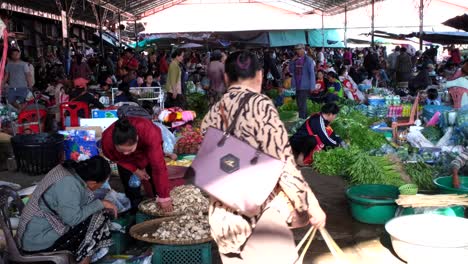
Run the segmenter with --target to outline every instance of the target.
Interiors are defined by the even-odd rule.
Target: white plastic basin
[[[468,263],[468,219],[456,217],[438,215],[423,214],[419,215],[411,215],[394,218],[384,226],[391,237],[393,248],[400,258],[406,261],[410,264],[417,263]]]

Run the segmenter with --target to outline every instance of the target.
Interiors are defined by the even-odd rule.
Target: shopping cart
[[[148,101],[152,101],[158,104],[159,104],[160,109],[163,109],[164,107],[165,94],[161,87],[132,87],[130,88],[130,92],[139,102]],[[118,91],[118,88],[112,88],[112,104],[114,104],[115,98]]]

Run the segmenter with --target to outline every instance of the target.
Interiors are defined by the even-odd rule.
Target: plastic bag
[[[166,154],[174,153],[174,148],[177,141],[176,138],[172,132],[166,127],[161,123],[157,122],[153,123],[158,126],[161,130],[163,141],[163,149]]]
[[[131,203],[129,199],[127,198],[125,194],[116,192],[117,191],[111,190],[109,190],[104,199],[109,201],[113,203],[117,208],[118,209],[118,213],[121,213],[127,211],[131,208]]]
[[[426,139],[422,133],[420,131],[414,130],[415,131],[410,131],[407,136],[407,140],[411,145],[412,146],[418,148],[426,147],[427,148],[431,148],[435,147],[430,141]]]
[[[444,135],[438,142],[436,145],[438,147],[446,146],[450,145],[450,140],[452,136],[453,132],[453,127],[449,127]]]

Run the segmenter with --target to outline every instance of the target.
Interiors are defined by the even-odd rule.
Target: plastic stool
[[[46,119],[47,117],[47,111],[45,110],[25,110],[21,111],[18,117],[17,124],[18,129],[17,133],[19,134],[32,133],[37,133],[44,132]]]
[[[454,103],[454,108],[458,109],[461,108],[461,104],[462,98],[465,93],[468,93],[468,89],[461,87],[454,87],[449,89],[449,93]]]
[[[79,114],[78,114],[80,110],[84,112],[84,116],[81,116],[83,118],[90,118],[90,113],[88,104],[83,102],[69,102],[65,103],[60,104],[60,119],[62,124],[62,128],[65,129],[66,118],[68,117],[70,121],[69,124],[71,127],[75,127],[80,126],[79,122],[79,118],[80,118]]]

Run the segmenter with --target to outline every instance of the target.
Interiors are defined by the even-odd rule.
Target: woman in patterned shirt
[[[227,92],[210,110],[203,120],[202,129],[205,133],[208,127],[226,130],[225,120],[229,124],[233,119],[233,115],[242,99],[249,93],[256,93],[249,100],[237,122],[234,135],[261,151],[285,162],[285,166],[276,187],[264,204],[259,215],[252,217],[242,215],[212,197],[209,212],[209,218],[212,235],[218,245],[223,263],[294,263],[297,257],[293,235],[287,224],[291,221],[289,201],[298,212],[309,212],[311,224],[319,228],[325,225],[326,217],[313,193],[297,168],[288,139],[288,134],[272,101],[266,96],[261,94],[262,74],[262,67],[255,55],[246,51],[239,51],[230,55],[227,60],[225,78],[229,86]]]

